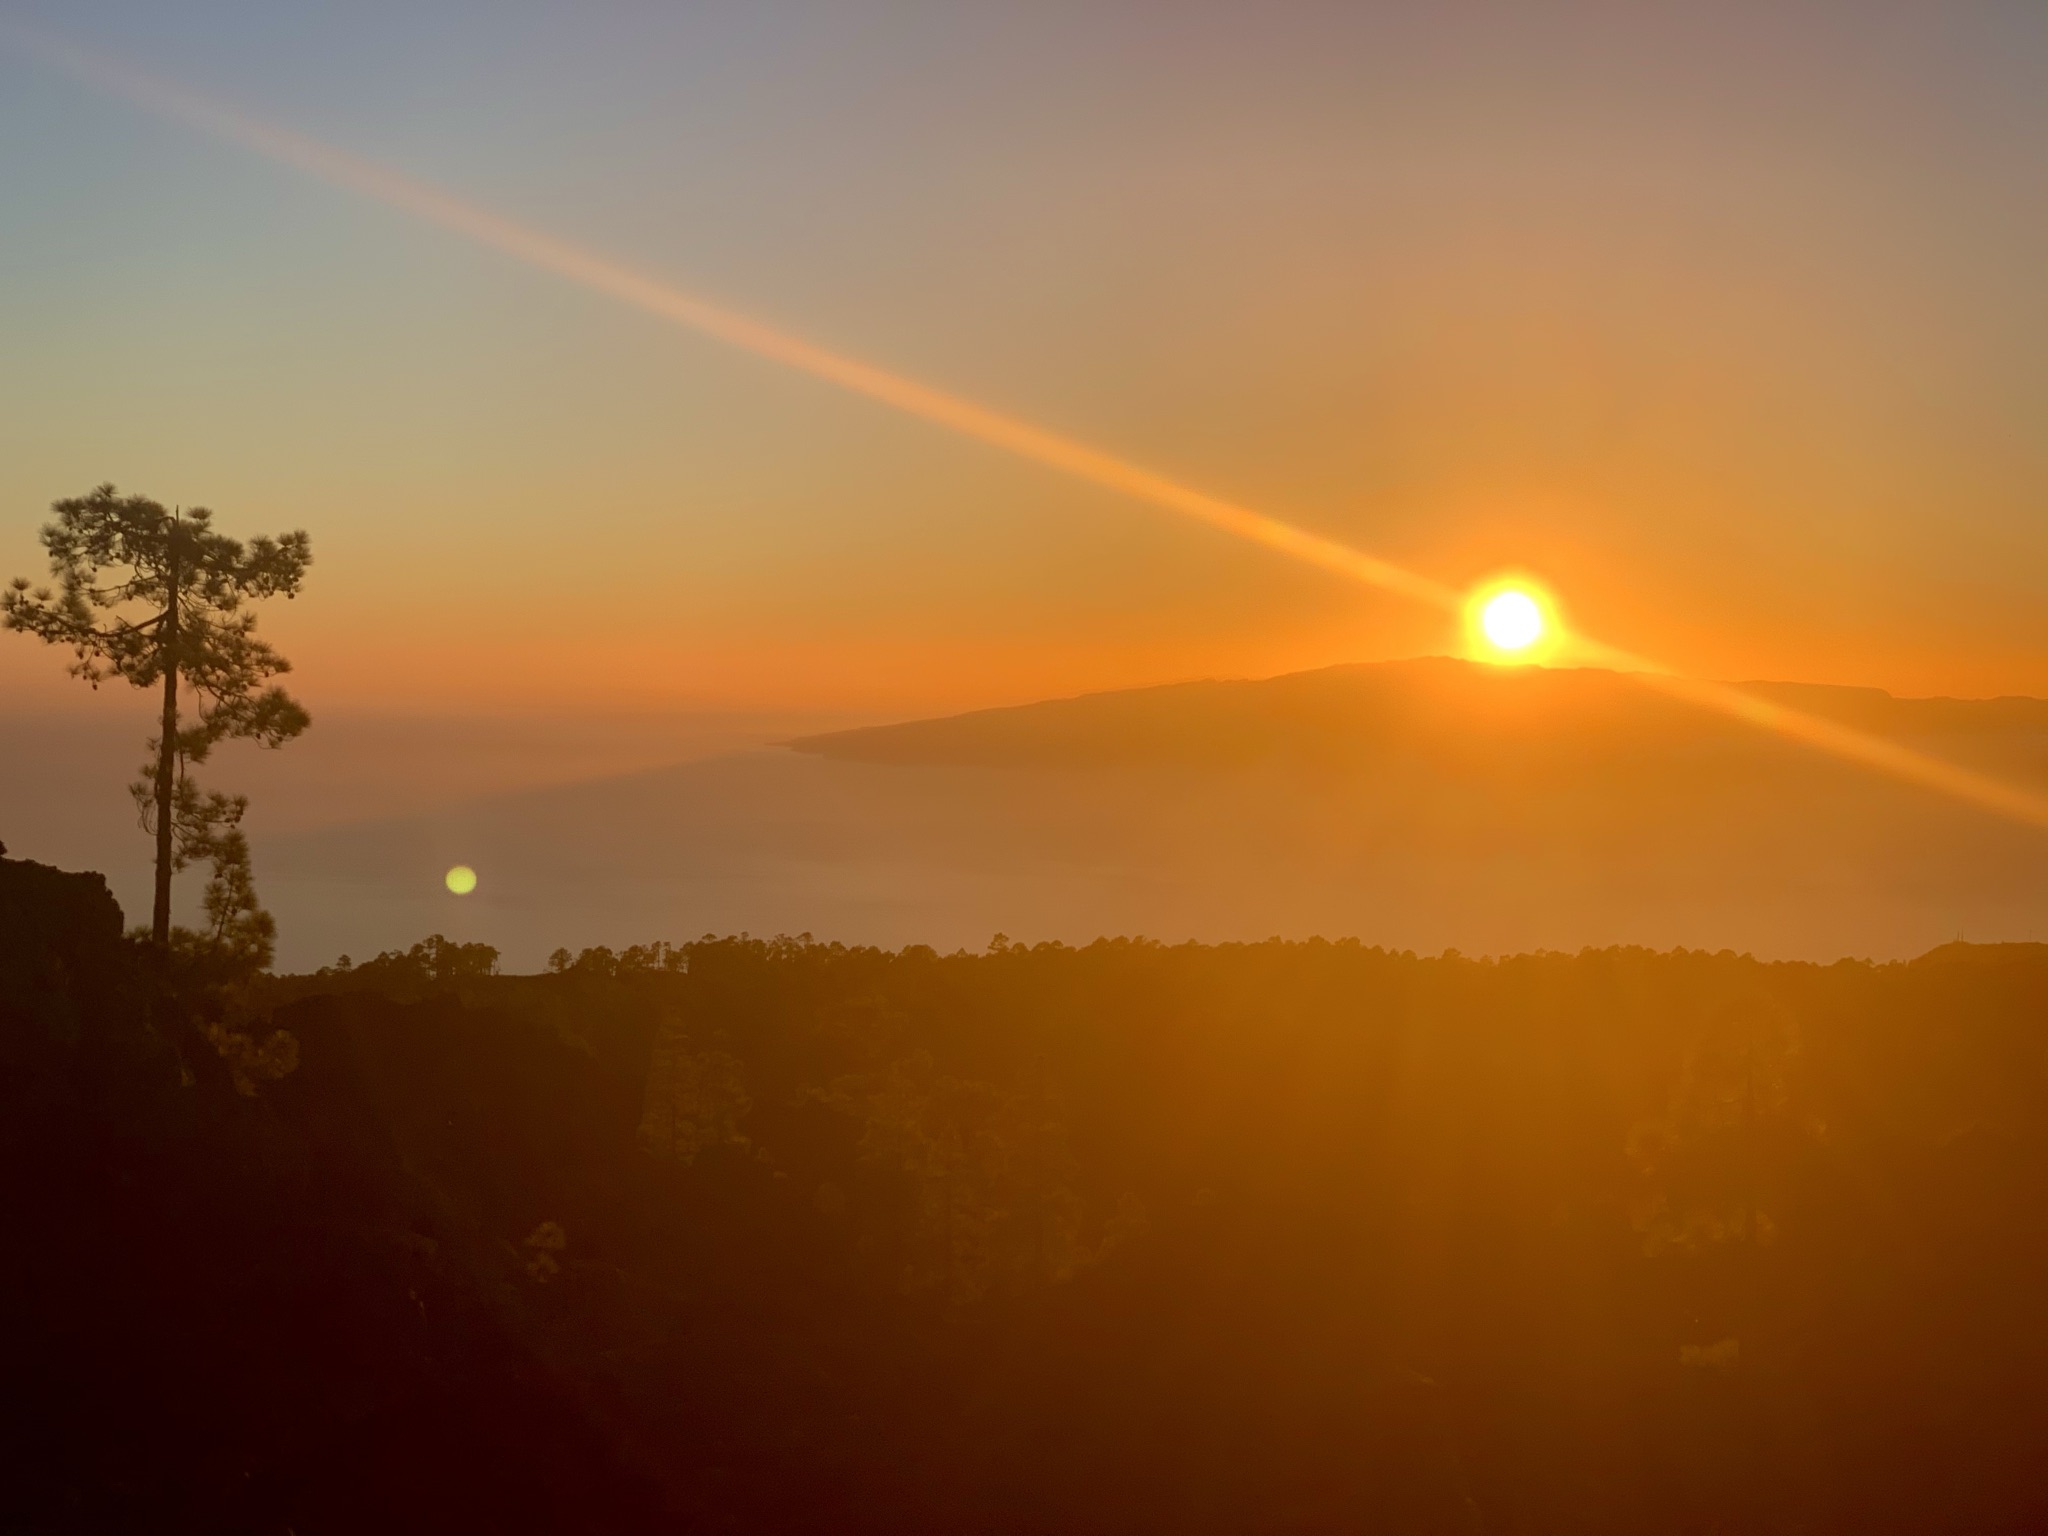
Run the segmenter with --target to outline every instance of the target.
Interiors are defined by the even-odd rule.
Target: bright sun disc
[[[1511,588],[1493,597],[1485,604],[1481,617],[1481,626],[1488,640],[1503,651],[1522,651],[1542,638],[1546,625],[1541,605],[1528,592]]]
[[[456,895],[466,895],[474,891],[477,885],[477,875],[473,869],[465,865],[458,865],[449,869],[445,877],[445,883],[448,890]]]
[[[1464,609],[1465,654],[1470,660],[1500,666],[1520,666],[1550,662],[1566,643],[1566,630],[1554,599],[1542,582],[1510,571],[1471,588]]]

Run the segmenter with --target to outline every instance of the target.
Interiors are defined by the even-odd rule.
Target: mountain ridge
[[[1651,751],[1683,752],[1762,738],[1754,726],[1683,703],[1607,668],[1496,667],[1442,656],[1396,662],[1354,663],[1260,679],[1208,679],[1089,694],[795,738],[782,744],[799,753],[850,761],[955,766],[1087,766],[1171,760],[1210,766],[1286,760],[1340,766],[1391,751],[1428,757],[1468,757],[1503,739],[1561,762]],[[2048,768],[2048,701],[2014,695],[1989,699],[1901,698],[1874,687],[1758,681],[1737,685],[1767,700],[1895,740],[1948,742],[1962,758],[2020,769]]]

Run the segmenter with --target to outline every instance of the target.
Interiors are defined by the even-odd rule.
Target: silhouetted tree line
[[[279,1070],[185,1089],[124,982],[119,916],[94,878],[0,862],[0,913],[71,911],[0,940],[0,1024],[15,1253],[4,1270],[29,1429],[0,1451],[16,1524],[34,1529],[293,1530],[2022,1531],[2048,1522],[2048,947],[1949,947],[1910,965],[1769,965],[1731,954],[1618,950],[1481,960],[1388,953],[1351,943],[995,945],[979,955],[736,938],[565,955],[545,975],[503,976],[487,947],[444,941],[250,986],[234,1029]]]

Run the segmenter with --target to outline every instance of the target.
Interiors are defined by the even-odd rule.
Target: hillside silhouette
[[[993,932],[1076,943],[1118,931],[1172,940],[1363,933],[1397,948],[1491,953],[1618,944],[1732,948],[1780,958],[1909,957],[1947,940],[2048,938],[2048,838],[1598,671],[1491,668],[1438,659],[1114,693],[796,740],[792,750],[760,751],[315,831],[257,839],[258,859],[294,966],[383,949],[453,921],[438,881],[450,863],[476,866],[483,885],[459,917],[518,964],[630,934],[817,930],[851,942],[978,946]],[[2032,699],[1906,700],[1867,690],[1757,684],[1755,691],[2024,785],[2048,778],[2048,703]]]
[[[2048,1520],[2038,1453],[2048,1437],[2047,945],[1947,945],[1910,963],[1768,964],[1738,955],[1620,949],[1483,961],[1332,943],[995,945],[977,954],[734,938],[558,956],[550,974],[498,975],[490,949],[435,939],[344,970],[260,980],[225,1017],[279,1067],[256,1082],[189,1081],[147,1018],[145,977],[101,879],[0,860],[0,1110],[14,1248],[0,1284],[19,1328],[9,1378],[26,1413],[0,1451],[12,1524],[36,1530],[286,1531],[1381,1531],[2020,1530]]]
[[[1503,667],[1430,656],[1404,662],[1347,665],[1256,681],[1205,681],[1114,692],[799,738],[794,749],[837,759],[892,764],[1091,767],[1138,764],[1215,769],[1271,764],[1349,776],[1398,764],[1520,780],[1545,774],[1651,764],[1669,772],[1773,763],[1783,748],[1755,728],[1650,690],[1623,674],[1592,668]],[[1953,759],[2036,779],[2048,770],[2048,701],[2014,697],[1987,700],[1899,699],[1879,689],[1751,681],[1742,688],[1770,700],[1887,738],[1942,750]]]

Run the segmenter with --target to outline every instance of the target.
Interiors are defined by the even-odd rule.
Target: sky
[[[2048,693],[2048,13],[2034,0],[1994,4],[1455,5],[813,4],[62,3],[0,11],[823,344],[956,392],[1462,587],[1509,567],[1537,572],[1586,630],[1693,675],[1870,684],[1906,694]],[[1247,676],[1458,649],[1455,617],[1334,578],[671,326],[452,234],[172,124],[0,47],[0,576],[41,574],[35,531],[50,500],[102,482],[215,511],[229,533],[309,529],[317,558],[304,597],[263,616],[313,710],[427,715],[709,710],[883,718],[1207,676]],[[77,708],[59,657],[16,635],[0,646],[0,708]]]

